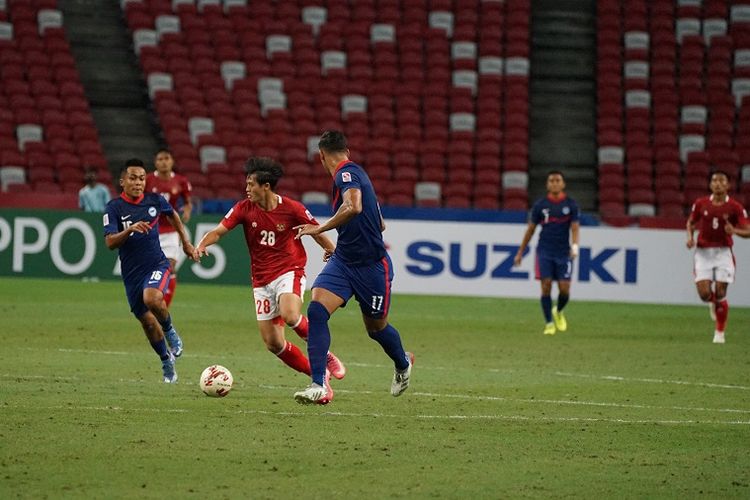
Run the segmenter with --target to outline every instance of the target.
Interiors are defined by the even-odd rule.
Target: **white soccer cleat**
[[[716,304],[714,301],[710,301],[708,305],[709,305],[709,310],[710,318],[714,321],[716,321],[717,317],[716,316]]]
[[[406,354],[409,361],[408,367],[402,371],[395,370],[391,388],[391,392],[392,396],[397,397],[401,395],[409,387],[412,368],[414,361],[414,357],[413,353],[407,352]]]
[[[724,332],[716,331],[715,331],[713,339],[713,343],[718,344],[723,344],[725,343],[725,339]]]
[[[170,352],[168,352],[169,356],[167,360],[162,360],[163,382],[171,384],[177,383],[178,377],[175,368],[175,359],[174,355]]]
[[[330,400],[328,397],[328,391],[326,387],[313,382],[305,389],[294,394],[294,398],[298,403],[307,405],[312,404],[327,404]]]

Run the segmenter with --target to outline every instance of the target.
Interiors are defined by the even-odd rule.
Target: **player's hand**
[[[579,248],[578,244],[573,244],[572,246],[571,244],[570,257],[571,259],[575,259],[578,256],[579,252]]]
[[[194,251],[198,259],[199,259],[204,256],[209,256],[209,253],[206,247],[201,246],[197,246]]]
[[[130,233],[138,232],[137,233],[145,234],[149,232],[151,228],[150,224],[145,221],[140,221],[131,225],[128,229]]]
[[[183,242],[182,247],[184,252],[186,256],[192,260],[197,262],[196,258],[195,249],[191,243],[187,242]]]
[[[725,221],[724,229],[725,229],[726,234],[731,235],[733,235],[735,231],[735,229],[733,225],[728,221]]]
[[[693,238],[692,237],[687,239],[686,245],[688,249],[692,249],[694,247],[695,243]]]
[[[513,263],[514,266],[518,266],[521,264],[522,256],[520,253],[517,253],[514,258]]]
[[[293,229],[297,231],[295,239],[299,239],[305,235],[315,235],[320,234],[319,228],[320,226],[312,224],[302,224],[304,225],[295,226]]]
[[[324,251],[323,260],[324,262],[328,262],[333,255],[335,250],[336,249],[332,249],[330,250],[326,250]]]

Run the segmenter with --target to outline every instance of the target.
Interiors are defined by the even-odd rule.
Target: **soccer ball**
[[[199,384],[202,391],[207,395],[213,397],[223,397],[227,395],[231,389],[233,384],[233,377],[230,371],[226,368],[220,365],[213,365],[206,368],[201,374]]]

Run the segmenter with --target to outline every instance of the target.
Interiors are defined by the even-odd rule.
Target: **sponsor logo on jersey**
[[[343,172],[342,175],[342,181],[345,182],[351,182],[351,174],[348,172]]]
[[[148,211],[148,214],[152,217],[156,216],[157,212],[157,209],[154,207],[150,207]]]

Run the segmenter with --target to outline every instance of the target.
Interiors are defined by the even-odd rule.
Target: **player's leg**
[[[169,259],[171,277],[164,292],[166,304],[169,308],[173,299],[177,284],[177,260],[180,253],[180,243],[178,234],[175,232],[170,232],[168,233],[161,233],[159,236],[160,244],[165,255]]]
[[[393,269],[390,257],[386,255],[381,261],[373,265],[356,268],[352,270],[355,297],[359,303],[363,318],[364,324],[370,338],[377,342],[394,363],[394,375],[391,390],[393,396],[398,396],[408,388],[413,360],[413,355],[405,351],[403,347],[400,334],[396,328],[388,322],[388,313],[390,308],[391,290],[393,275]]]
[[[148,309],[157,319],[163,331],[167,342],[172,353],[176,357],[181,357],[183,350],[183,343],[181,338],[172,324],[172,319],[164,297],[164,292],[170,279],[169,263],[165,263],[153,271],[148,279],[144,284],[143,293],[143,299],[144,303]]]
[[[284,330],[285,322],[278,316],[271,320],[258,320],[258,326],[261,337],[267,349],[289,367],[293,369],[309,376],[311,374],[309,362],[303,352],[295,345],[285,339]]]
[[[557,304],[552,309],[552,315],[554,322],[555,328],[559,331],[563,332],[567,330],[567,321],[563,311],[569,299],[570,289],[570,284],[572,273],[572,260],[568,256],[556,260],[553,278],[558,282],[558,295]]]
[[[540,303],[545,321],[545,327],[543,333],[546,335],[555,335],[555,327],[552,316],[552,303],[551,296],[552,282],[554,270],[554,261],[537,252],[535,258],[535,271],[536,277],[540,282],[541,291],[540,298]]]
[[[726,296],[727,293],[728,283],[720,281],[714,283],[714,294],[715,314],[716,318],[715,322],[714,343],[724,343],[725,341],[724,335],[728,318],[729,306]]]
[[[306,279],[303,271],[290,271],[274,281],[276,292],[279,294],[277,300],[284,323],[294,330],[306,342],[309,334],[309,323],[308,318],[301,313],[301,311],[306,283]],[[346,369],[342,362],[330,351],[327,354],[327,368],[335,378],[342,379],[346,373]]]
[[[309,325],[308,346],[308,358],[310,363],[312,383],[305,390],[297,392],[294,396],[296,401],[302,404],[321,403],[326,402],[327,397],[330,387],[327,383],[327,356],[330,346],[330,333],[328,322],[332,313],[340,307],[344,306],[353,293],[347,276],[346,267],[333,259],[328,261],[314,283],[312,289],[312,299],[307,309]]]
[[[146,336],[153,349],[159,357],[162,363],[163,379],[164,383],[176,383],[178,378],[174,364],[175,358],[169,350],[161,327],[158,321],[151,311],[145,310],[138,318]]]
[[[155,352],[161,360],[164,377],[164,381],[170,383],[176,382],[177,378],[174,368],[174,357],[168,349],[161,327],[155,317],[149,310],[144,301],[144,288],[150,277],[147,277],[142,280],[134,280],[125,282],[126,293],[130,307],[132,313],[140,322],[147,339]]]

